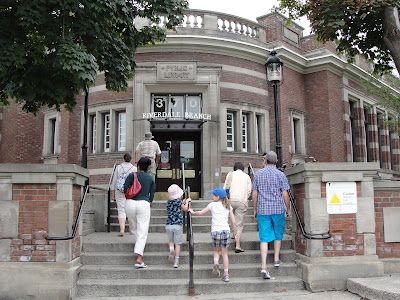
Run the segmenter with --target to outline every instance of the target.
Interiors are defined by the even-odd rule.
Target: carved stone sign
[[[195,81],[197,68],[196,63],[192,62],[157,62],[157,81],[181,82],[182,81]]]

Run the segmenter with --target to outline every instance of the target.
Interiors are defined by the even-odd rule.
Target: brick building
[[[168,42],[138,49],[136,73],[125,94],[106,91],[103,73],[98,75],[96,86],[90,87],[88,129],[88,166],[91,184],[106,185],[114,163],[121,161],[123,153],[134,150],[146,131],[151,130],[163,151],[163,163],[159,165],[157,192],[165,192],[171,181],[180,181],[181,157],[186,159],[185,174],[189,184],[199,197],[222,182],[235,161],[250,163],[256,168],[260,165],[260,154],[275,148],[275,120],[272,90],[267,83],[265,65],[271,49],[275,49],[284,65],[283,83],[279,89],[280,115],[282,147],[282,161],[291,163],[304,162],[310,155],[320,162],[368,162],[379,161],[382,168],[395,171],[400,169],[398,136],[396,130],[392,130],[383,122],[389,117],[388,112],[373,105],[377,101],[363,93],[361,78],[367,77],[367,65],[360,60],[355,64],[347,64],[344,58],[337,55],[333,43],[318,44],[312,36],[303,37],[302,28],[294,23],[288,28],[284,27],[285,18],[275,13],[259,17],[257,23],[236,17],[210,12],[188,11],[184,25],[168,35]],[[18,163],[51,164],[80,163],[83,127],[83,97],[80,97],[73,113],[44,109],[36,116],[24,113],[17,107],[2,108],[0,155],[0,163]]]
[[[91,185],[107,187],[114,163],[120,163],[125,152],[134,152],[145,132],[151,131],[162,149],[162,160],[157,172],[157,197],[163,199],[170,183],[182,184],[181,162],[185,163],[186,184],[191,187],[193,198],[207,198],[207,191],[221,186],[236,160],[259,169],[262,153],[275,149],[275,121],[273,93],[267,82],[265,64],[273,48],[283,63],[283,81],[278,94],[280,109],[279,119],[282,145],[282,161],[300,165],[286,171],[291,182],[300,216],[309,234],[331,233],[332,239],[318,241],[304,238],[294,223],[293,239],[303,280],[311,290],[337,289],[334,281],[320,274],[343,274],[347,272],[369,270],[371,275],[382,274],[382,264],[388,270],[400,271],[400,237],[394,229],[400,213],[399,198],[400,185],[391,179],[397,178],[400,170],[400,148],[397,128],[390,128],[385,121],[391,117],[390,112],[376,105],[377,99],[366,94],[363,88],[363,79],[368,78],[368,65],[359,58],[352,65],[336,54],[334,43],[318,44],[313,36],[303,36],[303,29],[293,22],[287,29],[284,25],[285,18],[277,13],[258,17],[258,23],[230,15],[208,11],[188,10],[183,25],[167,35],[167,42],[138,49],[136,56],[137,69],[125,93],[110,92],[105,88],[104,74],[98,74],[96,86],[90,87],[88,125],[88,173]],[[80,95],[73,113],[43,108],[37,116],[25,113],[15,104],[0,108],[0,164],[11,164],[11,169],[3,165],[0,174],[0,205],[4,208],[0,218],[12,221],[9,232],[0,229],[1,246],[2,261],[19,262],[27,261],[70,262],[79,256],[80,241],[78,237],[62,248],[56,249],[55,243],[43,240],[45,235],[58,230],[56,217],[68,215],[65,228],[70,228],[87,170],[68,167],[62,175],[62,165],[80,165],[83,136],[83,113],[84,97]],[[336,182],[355,182],[358,205],[357,213],[327,214],[327,183]],[[38,181],[33,172],[54,174]],[[17,168],[18,164],[40,165],[36,171],[29,167]],[[304,272],[311,264],[316,276]],[[145,24],[146,20],[136,20],[137,27]],[[397,258],[396,263],[384,261]],[[312,156],[318,163],[311,164]]]

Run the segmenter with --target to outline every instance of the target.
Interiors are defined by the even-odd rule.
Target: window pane
[[[180,119],[184,117],[184,101],[183,96],[171,96],[170,98],[169,109],[170,107],[169,111],[171,114],[171,118],[178,118]]]
[[[91,151],[92,153],[96,153],[96,116],[94,115],[92,116],[91,117]]]
[[[234,151],[234,132],[233,113],[227,113],[227,125],[226,123],[227,131],[227,151]]]
[[[124,151],[126,147],[126,113],[124,112],[120,112],[119,115],[118,140],[118,150],[120,151]]]
[[[247,143],[248,143],[247,134],[247,129],[248,127],[247,122],[248,120],[247,115],[243,114],[242,117],[242,150],[243,152],[247,152],[248,148]]]
[[[154,96],[153,99],[153,112],[158,113],[162,113],[167,112],[167,97],[165,96]]]
[[[181,159],[185,159],[185,169],[193,170],[195,169],[194,158],[195,154],[194,149],[194,141],[181,141],[180,144],[180,157]]]
[[[193,113],[193,114],[197,114],[201,113],[201,97],[199,96],[187,96],[186,99],[186,111],[188,114]]]
[[[110,150],[110,114],[105,114],[104,117],[104,152],[109,152]]]

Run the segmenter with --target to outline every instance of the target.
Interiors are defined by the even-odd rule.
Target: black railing
[[[111,184],[113,180],[113,177],[115,173],[115,168],[116,170],[117,163],[115,163],[113,167],[113,169],[110,177],[107,192],[108,192],[108,196],[107,219],[107,232],[110,232],[111,230]]]
[[[309,234],[305,232],[304,226],[301,220],[295,203],[295,199],[290,189],[288,192],[290,200],[291,205],[296,216],[296,218],[303,236],[308,239],[327,239],[331,238],[331,234],[328,232],[329,233],[319,234]],[[287,165],[287,163],[283,163],[283,165],[281,168],[277,168],[281,171],[284,172],[285,169]],[[248,169],[249,173],[252,172],[253,177],[254,175],[254,171],[250,163]],[[314,162],[317,161],[312,157],[308,157]]]
[[[190,212],[186,212],[187,218],[187,239],[189,242],[189,295],[193,296],[194,294],[194,243],[193,232],[192,221],[192,217]],[[187,187],[186,194],[186,199],[191,197],[190,196],[190,187]],[[191,202],[189,202],[189,205],[188,207],[190,210],[191,206]]]
[[[107,190],[99,187],[92,186],[86,185],[85,188],[84,193],[81,199],[80,204],[78,211],[78,213],[76,217],[75,224],[74,224],[71,236],[59,237],[47,237],[44,239],[49,240],[70,240],[74,238],[76,234],[77,229],[79,224],[80,217],[82,213],[82,211],[86,198],[89,188],[94,189],[96,189],[105,191]]]

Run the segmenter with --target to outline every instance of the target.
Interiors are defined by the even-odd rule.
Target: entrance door
[[[172,184],[178,184],[182,189],[183,185],[182,163],[184,164],[185,184],[186,187],[190,186],[191,196],[194,200],[200,198],[201,187],[200,136],[200,132],[187,133],[153,132],[154,140],[158,142],[161,150],[161,158],[157,169],[156,182],[156,199],[168,199],[167,192],[168,187]]]

